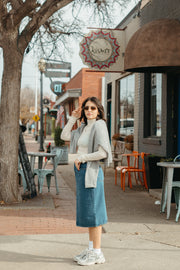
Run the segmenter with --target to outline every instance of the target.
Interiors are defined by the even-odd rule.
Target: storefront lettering
[[[94,54],[109,54],[110,53],[110,49],[106,48],[105,49],[101,48],[96,48],[92,46],[90,48],[90,52]]]

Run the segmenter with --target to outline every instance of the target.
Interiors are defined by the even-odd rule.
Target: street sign
[[[63,92],[62,87],[62,85],[64,82],[55,81],[50,83],[52,84],[50,85],[51,89],[54,93],[54,94],[59,95]]]
[[[60,78],[65,77],[70,77],[70,71],[66,72],[58,71],[45,71],[44,73],[46,77],[54,78],[58,77],[56,78],[60,77],[58,78],[62,77]]]
[[[46,105],[48,105],[50,102],[50,100],[46,98],[43,99],[43,104]]]
[[[52,78],[70,78],[71,76],[71,63],[67,62],[56,61],[54,60],[48,61],[51,59],[47,59],[46,64],[46,69],[44,73],[44,75],[50,79],[51,83],[50,87],[54,94],[59,95],[63,92],[62,89],[62,84],[66,83],[68,81],[59,81],[54,82],[53,83]]]
[[[40,117],[38,115],[34,115],[33,118],[34,121],[36,122],[40,120]]]
[[[71,63],[46,63],[46,69],[70,69],[71,67]]]

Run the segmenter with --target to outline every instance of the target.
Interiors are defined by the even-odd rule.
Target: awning
[[[77,98],[82,95],[82,89],[69,89],[71,90],[67,90],[64,94],[60,96],[53,107],[55,108],[59,105],[64,105],[62,104],[66,103],[71,100],[75,98]]]
[[[160,19],[151,22],[145,25],[137,31],[134,34],[129,41],[126,48],[125,53],[124,67],[125,71],[138,72],[158,72],[162,73],[167,72],[180,72],[180,21],[173,19]]]

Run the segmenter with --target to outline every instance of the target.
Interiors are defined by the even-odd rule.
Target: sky
[[[38,62],[40,59],[36,58],[31,50],[27,55],[24,56],[23,66],[22,71],[22,75],[21,88],[23,88],[27,87],[31,88],[35,91],[39,91],[40,87],[40,73],[38,69]],[[85,67],[79,55],[79,42],[81,41],[74,40],[72,43],[72,49],[73,53],[70,55],[67,54],[64,60],[63,61],[67,62],[71,62],[72,76],[70,77],[73,77],[81,68]],[[125,8],[123,12],[119,9],[117,8],[115,9],[114,24],[112,27],[114,27],[120,23],[120,22],[130,11],[138,2],[138,0],[131,0],[131,1],[127,8]],[[50,80],[44,76],[43,79],[43,93],[48,96],[53,100],[55,100],[56,96],[51,90],[50,87]],[[3,69],[3,64],[2,53],[0,53],[0,83],[1,81]],[[86,15],[84,12],[80,19],[82,19],[86,20]],[[90,26],[96,27],[94,26],[96,26],[92,21]],[[90,31],[86,27],[85,32],[89,32]],[[1,83],[0,85],[0,93],[1,91]]]

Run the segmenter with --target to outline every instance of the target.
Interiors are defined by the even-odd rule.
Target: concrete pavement
[[[80,266],[73,262],[72,257],[86,247],[87,234],[75,234],[69,235],[60,234],[56,235],[36,235],[14,236],[0,236],[0,265],[2,270],[17,269],[36,270],[43,269],[48,270],[65,269],[70,270],[79,269]],[[173,244],[167,244],[165,239],[152,237],[152,235],[148,234],[136,235],[138,234],[125,234],[121,233],[115,234],[108,234],[103,234],[102,241],[103,252],[106,258],[106,263],[101,265],[86,266],[86,269],[120,270],[118,269],[127,270],[136,270],[134,269],[143,270],[160,270],[179,269],[179,247],[177,247]],[[173,232],[173,237],[175,238],[179,237],[179,233]],[[167,234],[165,234],[165,238],[167,239]]]
[[[43,194],[35,200],[29,200],[19,205],[0,207],[0,266],[2,270],[11,269],[73,269],[77,269],[81,267],[72,261],[72,257],[80,252],[87,246],[88,240],[87,230],[75,227],[75,183],[73,171],[73,156],[69,154],[69,165],[59,166],[57,170],[60,194],[56,195],[53,181],[50,195],[44,185]],[[166,220],[166,214],[160,214],[160,205],[155,205],[159,192],[156,196],[152,193],[150,194],[140,186],[134,186],[131,191],[127,186],[124,193],[119,186],[114,186],[114,169],[108,168],[105,174],[105,190],[108,216],[109,220],[108,224],[103,226],[102,247],[106,260],[106,264],[86,267],[86,269],[101,269],[144,270],[178,269],[180,264],[180,223],[175,222],[176,208],[172,203],[170,220]],[[28,150],[34,151],[37,146],[28,134],[25,137]]]

